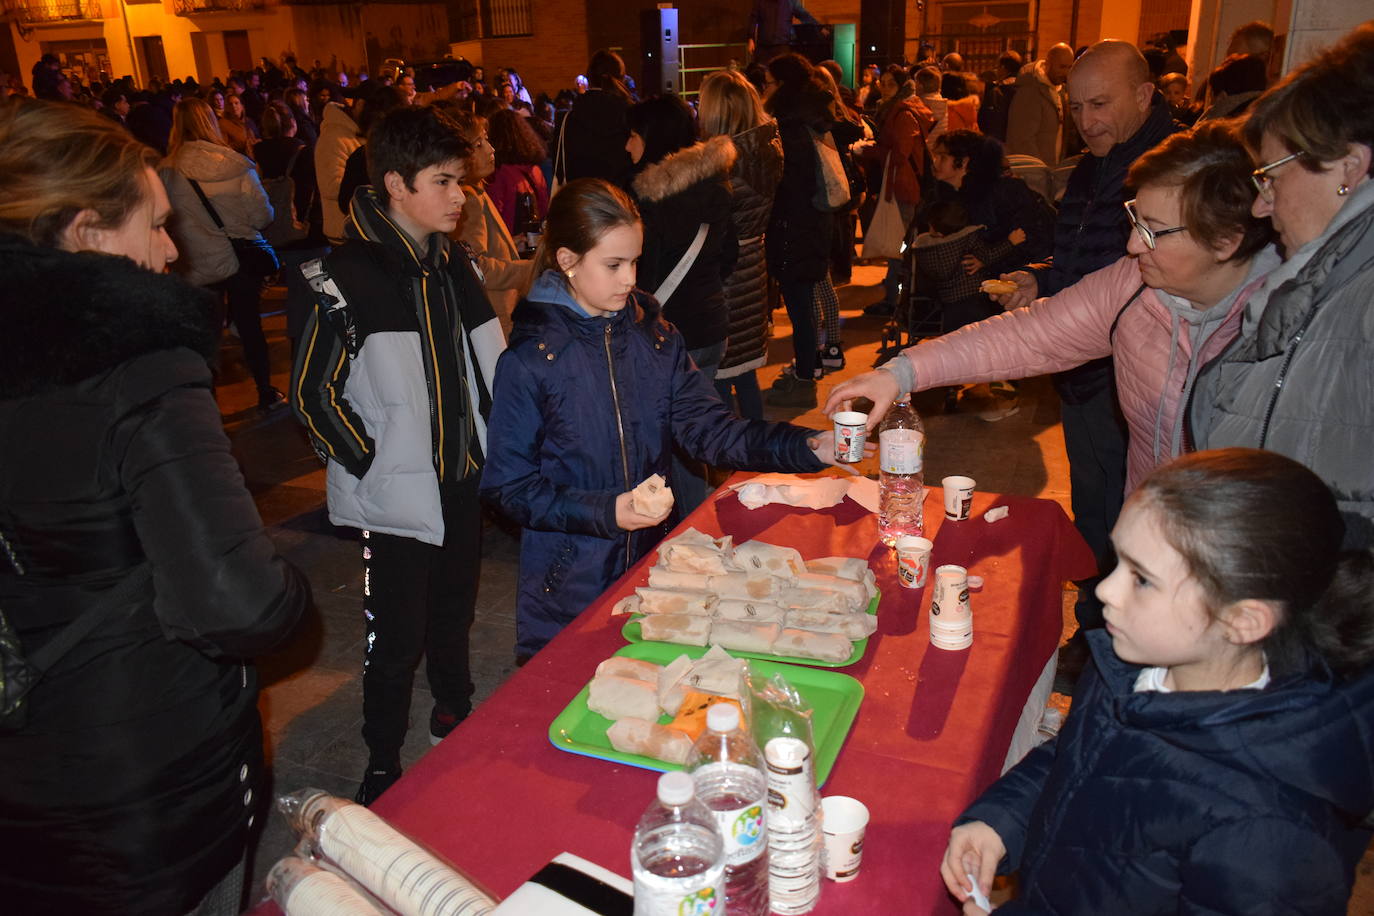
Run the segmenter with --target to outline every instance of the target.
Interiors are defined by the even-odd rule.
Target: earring
[[[575,270],[570,270],[565,273],[568,280],[572,280],[575,276]]]
[[[1345,184],[1341,184],[1336,191],[1337,195],[1343,197],[1348,195],[1350,191],[1350,187]]]

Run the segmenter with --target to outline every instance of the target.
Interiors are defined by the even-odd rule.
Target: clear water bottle
[[[724,845],[712,813],[696,798],[693,779],[685,772],[668,772],[660,777],[655,800],[640,819],[634,834],[631,857],[634,888],[634,916],[674,916],[723,912],[724,894]]]
[[[726,911],[731,916],[766,916],[769,911],[769,861],[765,814],[768,803],[768,786],[761,755],[751,736],[742,729],[739,708],[730,704],[717,704],[709,707],[705,731],[695,744],[688,765],[699,800],[713,812],[724,843]]]
[[[894,404],[879,426],[880,490],[879,526],[882,541],[890,547],[901,536],[921,536],[923,532],[923,504],[924,496],[923,457],[925,442],[924,426],[918,413],[912,408],[909,396],[904,396]]]

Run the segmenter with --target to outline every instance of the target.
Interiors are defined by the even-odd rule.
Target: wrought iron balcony
[[[183,16],[223,12],[248,12],[261,11],[267,9],[269,5],[269,0],[174,0],[174,12],[178,15]]]
[[[65,22],[98,21],[104,18],[99,0],[4,0],[3,9],[22,25],[44,24]]]

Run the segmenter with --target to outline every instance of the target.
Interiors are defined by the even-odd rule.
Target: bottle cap
[[[740,724],[740,715],[739,708],[729,703],[718,703],[709,707],[706,718],[707,727],[712,731],[721,732],[730,732],[738,728]]]
[[[691,775],[681,771],[665,772],[659,779],[657,788],[658,800],[665,805],[678,806],[683,805],[691,801],[695,793],[694,785]]]

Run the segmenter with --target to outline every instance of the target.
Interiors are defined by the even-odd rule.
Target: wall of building
[[[533,96],[543,91],[553,95],[563,88],[572,88],[576,75],[585,71],[589,56],[589,23],[593,20],[594,3],[587,0],[538,0],[533,21],[534,35],[525,37],[475,40],[450,44],[450,51],[456,57],[460,56],[484,67],[489,82],[498,67],[513,67],[518,72]],[[627,17],[626,4],[620,3],[615,14],[622,20]],[[627,59],[627,66],[634,67],[634,59]]]

